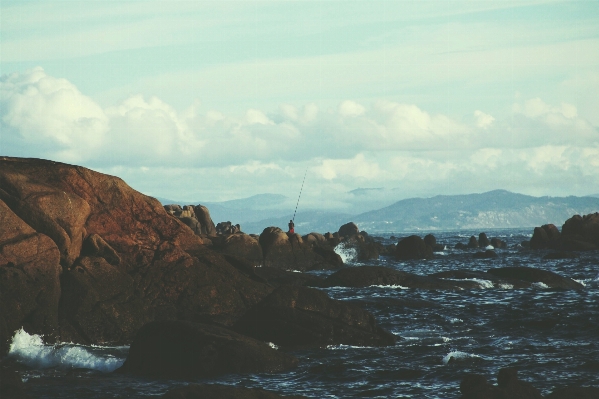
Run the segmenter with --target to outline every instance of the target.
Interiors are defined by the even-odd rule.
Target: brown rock
[[[193,207],[196,217],[199,222],[201,226],[201,234],[212,235],[216,235],[216,230],[215,225],[211,218],[208,208],[200,204]]]
[[[351,222],[345,224],[340,227],[338,233],[340,237],[350,237],[354,235],[359,234],[360,231],[358,227],[355,223]]]
[[[396,259],[400,260],[421,259],[433,259],[433,252],[431,247],[425,244],[424,240],[418,236],[414,235],[402,239],[397,243],[395,254]]]
[[[58,327],[58,306],[60,295],[60,275],[62,271],[60,264],[60,253],[55,243],[46,235],[38,233],[15,214],[4,202],[0,201],[0,354],[6,352],[8,348],[8,342],[16,330],[24,327],[27,332],[45,334],[52,336]]]

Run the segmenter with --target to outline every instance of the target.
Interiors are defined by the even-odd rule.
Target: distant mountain
[[[357,223],[361,229],[371,232],[385,232],[451,230],[468,229],[533,227],[548,223],[552,223],[560,227],[569,218],[575,214],[585,214],[599,211],[599,198],[589,197],[535,197],[513,193],[503,190],[497,190],[479,194],[444,196],[437,196],[430,198],[415,198],[403,200],[384,208],[355,216],[353,221]]]

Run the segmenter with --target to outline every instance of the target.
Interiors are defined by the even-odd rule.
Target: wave
[[[8,356],[32,368],[40,369],[57,367],[58,368],[82,368],[106,372],[111,372],[118,368],[124,363],[125,359],[106,353],[106,349],[115,349],[115,347],[110,348],[98,346],[86,346],[69,343],[64,343],[52,345],[44,344],[42,336],[34,334],[30,335],[21,328],[15,334],[11,343]],[[116,349],[123,351],[128,347],[117,347]]]
[[[338,254],[341,258],[344,264],[356,263],[358,256],[357,249],[352,247],[343,242],[342,242],[334,248],[334,252]]]
[[[475,359],[482,359],[480,355],[471,354],[459,351],[450,351],[442,360],[444,365],[445,364],[446,365],[454,361],[461,361]]]

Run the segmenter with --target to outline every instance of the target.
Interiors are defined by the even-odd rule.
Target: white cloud
[[[485,129],[491,126],[495,119],[494,117],[488,114],[486,114],[479,110],[474,111],[474,115],[476,119],[476,125],[481,128]]]
[[[1,116],[3,129],[14,130],[26,144],[43,153],[61,157],[66,160],[74,162],[85,159],[85,152],[96,151],[103,141],[108,128],[108,119],[101,108],[91,99],[83,94],[70,82],[47,75],[42,68],[38,67],[21,74],[17,73],[3,76],[0,81],[0,101],[2,112]],[[3,134],[12,134],[5,131]]]
[[[359,153],[351,159],[328,159],[321,161],[321,164],[313,169],[327,180],[331,180],[340,177],[360,179],[371,179],[373,180],[379,178],[383,173],[376,162],[368,161],[362,153]]]
[[[346,117],[353,117],[363,115],[366,109],[361,105],[353,101],[347,100],[341,103],[339,107],[339,115]]]

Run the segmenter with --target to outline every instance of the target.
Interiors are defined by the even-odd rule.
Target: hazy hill
[[[480,194],[445,196],[437,196],[430,198],[416,198],[403,200],[381,209],[360,214],[354,217],[354,221],[365,231],[382,231],[391,232],[396,231],[439,230],[532,227],[552,222],[559,227],[570,217],[575,214],[585,214],[599,211],[599,198],[589,197],[535,197],[512,193],[502,189]]]

